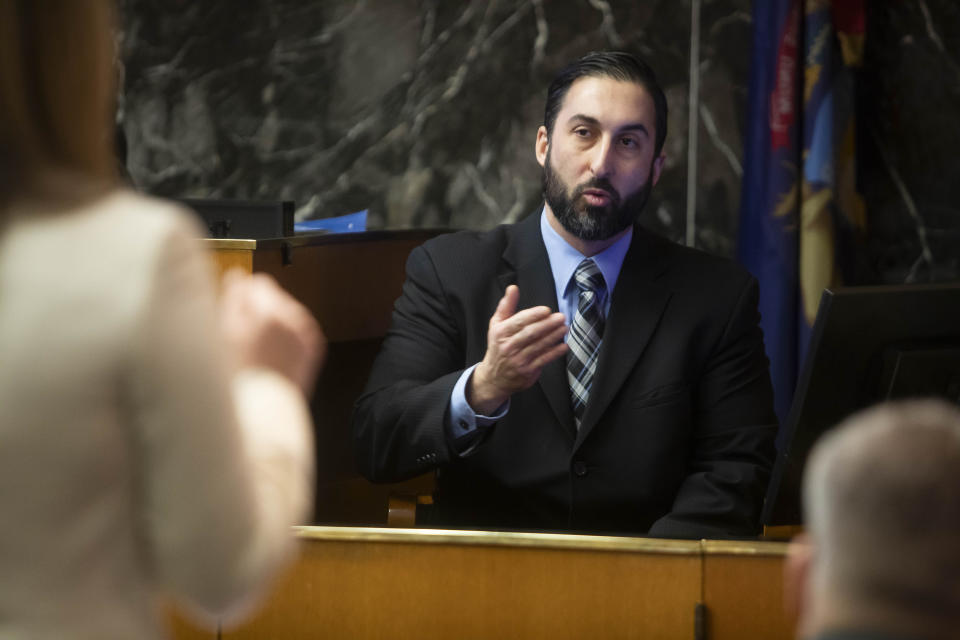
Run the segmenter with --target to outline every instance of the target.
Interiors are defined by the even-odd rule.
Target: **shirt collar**
[[[544,208],[541,213],[541,232],[547,252],[556,289],[558,302],[563,298],[577,266],[586,257],[566,242],[548,222]],[[632,226],[626,233],[609,247],[592,257],[603,275],[608,295],[613,291],[627,251],[632,240],[633,231]]]

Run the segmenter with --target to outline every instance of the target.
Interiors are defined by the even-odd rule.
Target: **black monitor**
[[[266,239],[294,236],[294,201],[248,201],[240,200],[184,198],[177,200],[195,211],[205,224],[209,238],[251,239]]]
[[[823,433],[854,412],[883,400],[923,396],[938,396],[960,404],[960,283],[947,284],[861,287],[825,290],[821,299],[808,348],[764,505],[762,522],[765,526],[802,525],[801,479],[808,455],[814,443]]]

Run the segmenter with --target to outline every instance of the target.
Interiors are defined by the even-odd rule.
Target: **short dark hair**
[[[603,51],[589,53],[569,64],[554,77],[548,89],[544,117],[544,125],[550,135],[564,99],[571,85],[579,78],[606,76],[617,80],[637,83],[644,87],[652,97],[655,108],[655,153],[659,154],[665,141],[667,129],[667,104],[665,95],[657,80],[655,73],[649,65],[632,54],[612,51]]]

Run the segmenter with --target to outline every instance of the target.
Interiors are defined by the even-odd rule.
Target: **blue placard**
[[[298,233],[325,230],[334,233],[351,233],[362,232],[366,230],[367,214],[367,210],[363,210],[358,212],[335,217],[309,220],[295,223],[294,227],[294,231]]]

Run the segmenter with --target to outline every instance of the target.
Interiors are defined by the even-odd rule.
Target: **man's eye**
[[[591,134],[590,130],[585,128],[579,128],[574,130],[574,135],[578,137],[585,138],[589,137]]]
[[[636,139],[632,138],[622,138],[620,142],[621,146],[628,149],[635,149],[639,148],[639,143]]]

